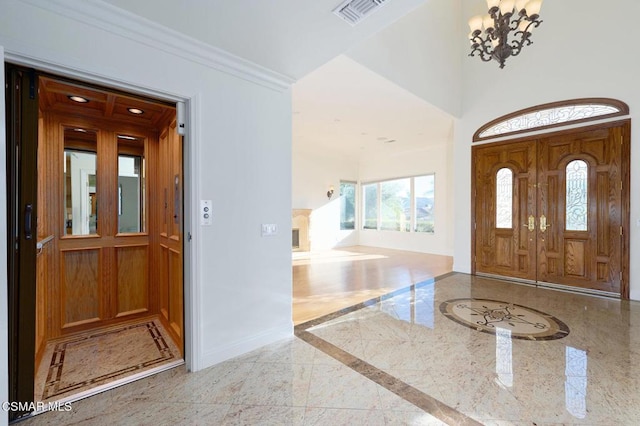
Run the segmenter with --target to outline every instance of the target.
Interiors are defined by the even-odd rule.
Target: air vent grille
[[[353,26],[357,24],[372,12],[378,9],[389,0],[348,0],[334,9],[333,13],[335,14]]]

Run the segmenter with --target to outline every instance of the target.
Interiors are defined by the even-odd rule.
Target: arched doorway
[[[629,295],[628,276],[629,216],[630,119],[592,126],[474,146],[472,150],[473,202],[472,273],[517,279],[548,286],[564,288],[627,299]]]

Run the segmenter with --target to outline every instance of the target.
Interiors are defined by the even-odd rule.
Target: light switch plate
[[[266,236],[272,236],[277,234],[277,225],[275,224],[262,224],[261,230],[261,234],[263,237]]]
[[[200,200],[200,222],[201,226],[212,226],[212,200]]]

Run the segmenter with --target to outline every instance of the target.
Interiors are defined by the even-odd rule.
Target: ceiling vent
[[[347,0],[336,8],[332,12],[354,27],[357,24],[374,11],[378,9],[389,0]]]

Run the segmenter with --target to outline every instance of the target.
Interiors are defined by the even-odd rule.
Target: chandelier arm
[[[531,29],[536,28],[539,27],[539,26],[543,21],[536,19],[532,20],[528,20],[529,23],[524,30],[521,31],[531,34],[530,27]]]
[[[485,44],[487,40],[480,40],[483,42],[480,44],[476,43],[473,48],[469,56],[475,57],[477,52],[479,58],[484,62],[490,62],[493,58],[493,52],[488,49]],[[482,46],[482,48],[479,47]]]
[[[509,27],[510,31],[515,31],[519,29],[520,23],[524,20],[528,20],[526,14],[522,13],[520,13],[518,19],[512,21]]]

